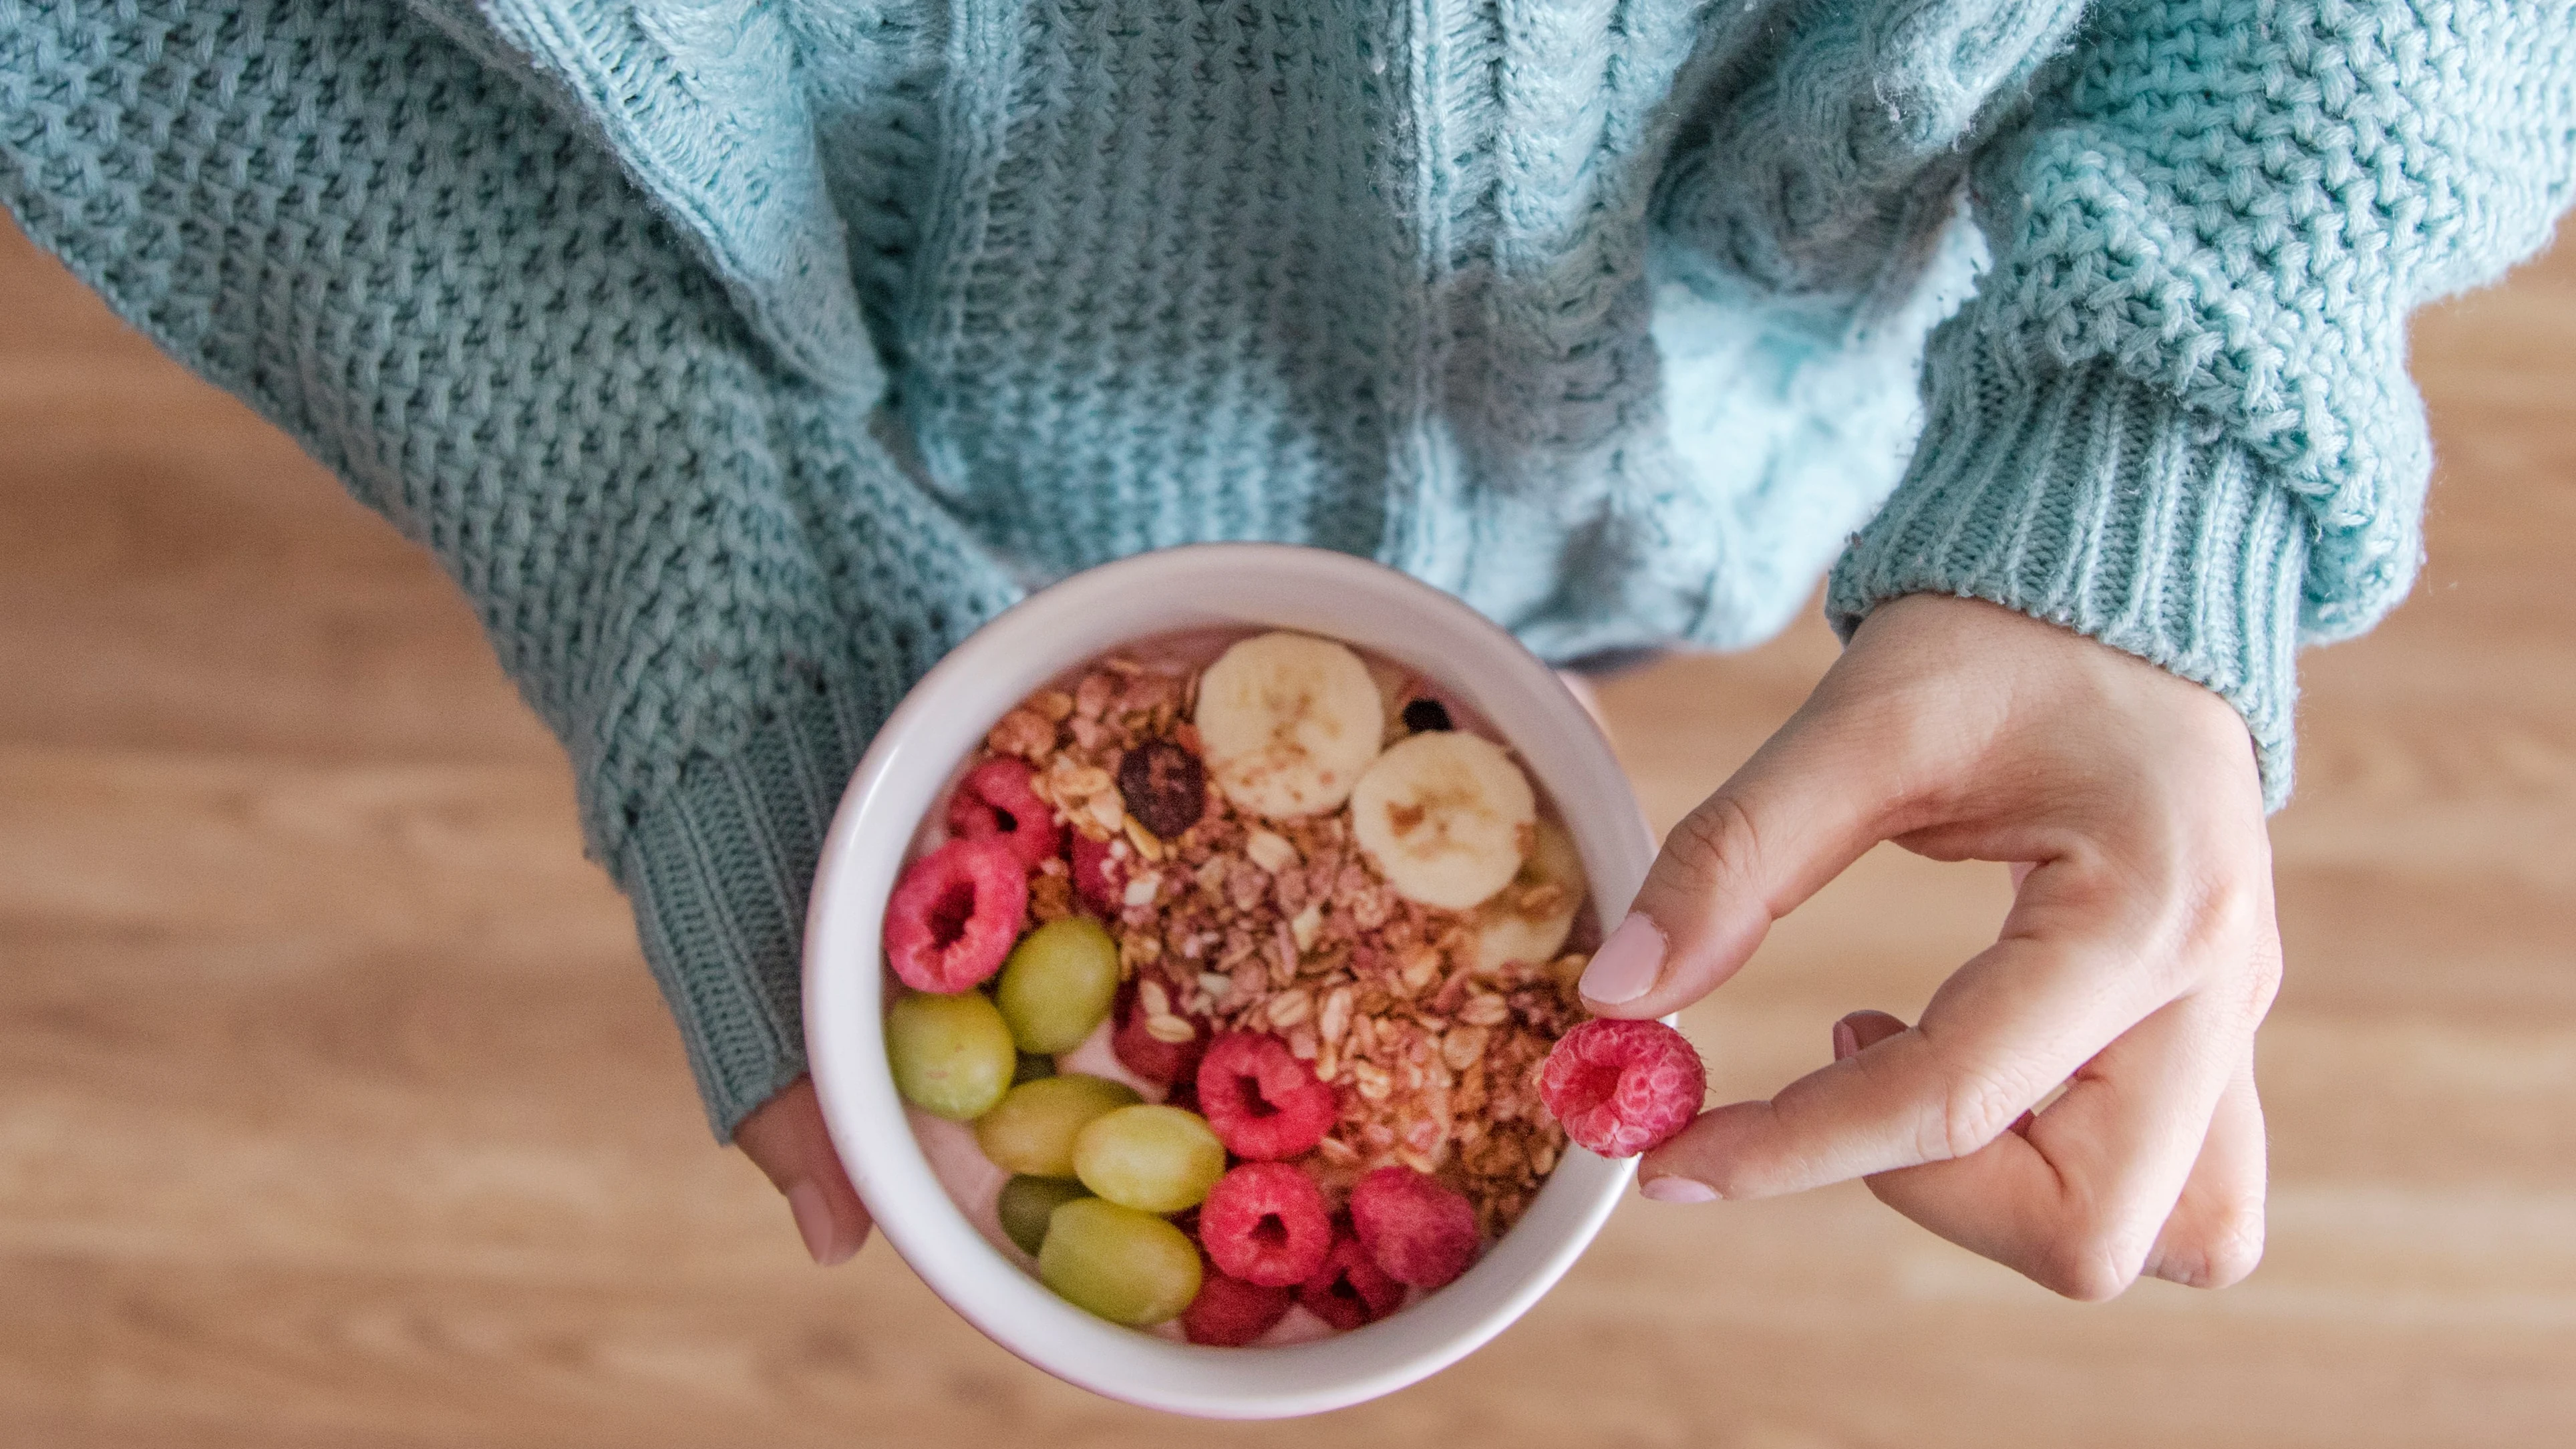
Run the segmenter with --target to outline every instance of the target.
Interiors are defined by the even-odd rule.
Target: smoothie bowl
[[[1326,551],[1214,544],[1139,556],[1067,579],[993,621],[924,678],[879,734],[835,816],[815,883],[804,964],[809,1056],[834,1141],[886,1238],[941,1297],[1011,1352],[1069,1381],[1132,1403],[1209,1417],[1271,1417],[1337,1408],[1405,1386],[1468,1353],[1523,1313],[1589,1243],[1631,1172],[1570,1144],[1538,1092],[1549,1049],[1582,1016],[1572,986],[1605,920],[1617,920],[1652,859],[1652,843],[1617,765],[1587,716],[1546,667],[1465,605],[1391,570]]]

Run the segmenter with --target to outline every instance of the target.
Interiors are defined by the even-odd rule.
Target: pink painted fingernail
[[[1846,1020],[1836,1022],[1832,1030],[1832,1048],[1835,1061],[1840,1061],[1858,1054],[1861,1049],[1855,1028]]]
[[[1579,990],[1585,998],[1611,1006],[1636,999],[1652,988],[1658,979],[1668,943],[1660,929],[1648,918],[1632,912],[1603,942],[1580,978]]]
[[[1682,1176],[1662,1176],[1644,1182],[1640,1189],[1642,1195],[1653,1200],[1669,1203],[1703,1203],[1718,1200],[1719,1194],[1708,1185]]]

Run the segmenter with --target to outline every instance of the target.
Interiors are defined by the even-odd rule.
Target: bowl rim
[[[910,842],[936,793],[993,722],[962,732],[937,717],[960,694],[1008,695],[1004,710],[1045,679],[1129,641],[1214,624],[1297,629],[1346,640],[1357,625],[1318,626],[1275,615],[1349,614],[1354,599],[1397,611],[1443,642],[1486,650],[1465,679],[1456,659],[1428,659],[1374,642],[1350,642],[1430,675],[1475,703],[1556,802],[1586,867],[1597,912],[1605,924],[1625,909],[1654,853],[1654,841],[1607,740],[1551,669],[1509,634],[1452,595],[1372,560],[1297,544],[1218,543],[1175,546],[1100,564],[1035,592],[975,630],[912,687],[868,745],[834,811],[811,884],[801,965],[808,1064],[834,1145],[888,1243],[945,1303],[1004,1349],[1052,1375],[1115,1400],[1203,1418],[1283,1418],[1357,1404],[1408,1385],[1456,1362],[1513,1323],[1571,1267],[1625,1192],[1636,1163],[1603,1159],[1571,1145],[1523,1220],[1458,1281],[1377,1323],[1310,1343],[1251,1350],[1191,1346],[1110,1324],[1062,1301],[984,1239],[937,1180],[893,1090],[881,1033],[858,1025],[883,1019],[882,907]],[[1054,643],[1107,629],[1062,621],[1125,617],[1143,607],[1226,616],[1120,629],[1101,642]],[[879,833],[900,799],[928,791],[923,808],[903,815],[891,850]],[[1572,795],[1623,802],[1625,809],[1574,813],[1564,802]],[[1558,746],[1544,765],[1521,744],[1544,733]],[[1514,728],[1482,700],[1509,698]],[[1545,1215],[1547,1242],[1528,1232]],[[994,681],[1026,678],[1014,691]]]

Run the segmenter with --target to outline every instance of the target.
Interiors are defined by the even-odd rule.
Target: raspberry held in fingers
[[[1699,1111],[1706,1085],[1704,1065],[1687,1040],[1675,1029],[1653,1020],[1593,1020],[1574,1027],[1549,1054],[1540,1082],[1541,1098],[1575,1142],[1607,1158],[1631,1157],[1649,1150],[1677,1134]]]

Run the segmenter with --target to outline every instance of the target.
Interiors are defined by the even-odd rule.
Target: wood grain
[[[977,1338],[878,1245],[847,1270],[814,1271],[758,1174],[710,1145],[620,901],[581,856],[563,758],[497,673],[465,607],[434,568],[270,429],[153,353],[13,232],[0,236],[0,1045],[0,1444],[15,1446],[784,1446],[865,1444],[1711,1446],[2539,1446],[2576,1441],[2576,590],[2576,246],[2422,322],[2415,355],[2440,442],[2429,569],[2413,600],[2372,638],[2308,658],[2301,798],[2274,823],[2290,978],[2261,1047],[2276,1172],[2271,1255],[2250,1283],[2214,1296],[2148,1283],[2110,1306],[2073,1306],[1908,1227],[1855,1188],[1709,1210],[1630,1203],[1564,1285],[1496,1344],[1419,1388],[1307,1423],[1215,1428],[1122,1409],[1052,1382]],[[1724,1093],[1761,1094],[1825,1059],[1830,1022],[1863,1004],[1909,1013],[2001,917],[2001,869],[1939,866],[1882,849],[1785,924],[1739,981],[1690,1016]],[[1672,663],[1610,685],[1606,702],[1649,813],[1668,825],[1790,712],[1832,653],[1813,618],[1753,655]]]

